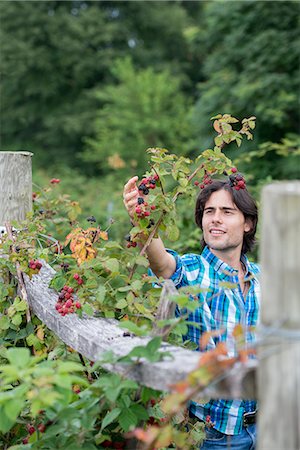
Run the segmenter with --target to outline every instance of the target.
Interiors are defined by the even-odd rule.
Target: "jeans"
[[[206,436],[199,450],[255,450],[256,436],[256,426],[257,425],[253,424],[243,427],[241,432],[237,435],[227,435],[220,432],[212,428],[205,427],[205,434]]]

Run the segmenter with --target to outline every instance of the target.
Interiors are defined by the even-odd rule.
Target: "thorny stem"
[[[26,310],[26,317],[27,323],[31,322],[30,305],[25,285],[24,281],[23,274],[20,268],[20,264],[17,260],[15,264],[16,264],[17,276],[20,288],[20,292],[22,299],[26,302],[28,306]],[[9,239],[14,243],[15,240],[12,233],[12,228],[10,223],[5,221],[5,225]],[[15,251],[15,246],[16,245],[12,244],[12,250]]]

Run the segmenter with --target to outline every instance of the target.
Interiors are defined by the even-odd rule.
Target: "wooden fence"
[[[250,362],[245,365],[239,364],[232,368],[222,380],[218,380],[201,392],[201,397],[228,398],[259,398],[258,437],[258,450],[300,450],[300,444],[300,243],[300,181],[274,183],[263,188],[262,201],[261,251],[260,258],[262,273],[261,282],[262,292],[261,325],[258,329],[258,362]],[[75,315],[59,316],[55,309],[57,294],[47,286],[55,271],[45,263],[39,274],[25,281],[28,300],[34,313],[67,344],[91,360],[99,359],[102,353],[111,349],[118,355],[124,355],[137,345],[145,345],[150,338],[141,338],[134,336],[124,336],[124,331],[118,327],[118,322],[114,320],[85,317],[81,319]],[[31,202],[27,200],[31,195],[31,153],[0,152],[0,181],[1,185],[0,226],[12,219],[22,220],[31,208]],[[169,390],[170,384],[185,378],[187,374],[195,368],[199,360],[200,354],[164,343],[161,351],[169,351],[173,356],[155,363],[142,362],[127,374],[142,384],[158,389]],[[161,296],[162,303],[171,293],[177,292],[171,283],[166,283]],[[107,366],[108,370],[123,373],[128,369],[121,364]]]

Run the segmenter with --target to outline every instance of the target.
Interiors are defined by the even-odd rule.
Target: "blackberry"
[[[128,242],[132,241],[131,240],[131,238],[130,234],[128,234],[125,236],[125,240]]]
[[[145,194],[143,195],[148,195],[149,193],[149,189],[147,188],[145,188],[143,192]]]
[[[147,227],[147,229],[151,228],[155,223],[156,222],[152,219],[151,218]]]
[[[146,188],[146,185],[143,183],[141,183],[138,188],[141,192],[142,191]]]
[[[139,197],[138,200],[138,204],[140,205],[144,203],[144,199],[141,197]]]
[[[86,220],[91,223],[95,223],[96,222],[96,218],[93,216],[91,216],[86,219]]]

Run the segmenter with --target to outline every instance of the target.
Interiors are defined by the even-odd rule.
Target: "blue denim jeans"
[[[255,450],[256,438],[256,426],[257,425],[253,424],[243,427],[241,433],[237,435],[227,435],[220,432],[212,428],[205,427],[205,434],[206,436],[199,450]]]

